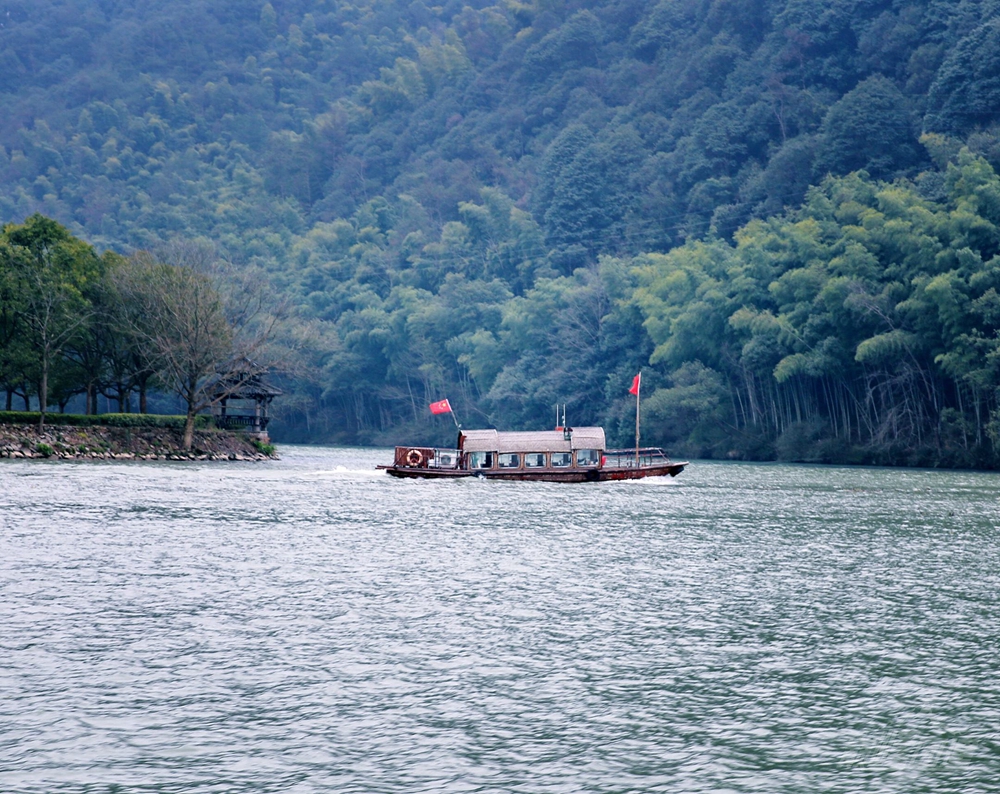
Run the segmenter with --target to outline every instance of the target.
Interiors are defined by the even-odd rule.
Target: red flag
[[[630,394],[638,396],[640,388],[641,380],[641,370],[640,373],[635,376],[631,387],[629,390]]]
[[[448,400],[447,399],[429,404],[429,408],[432,414],[438,414],[451,413],[452,409]]]

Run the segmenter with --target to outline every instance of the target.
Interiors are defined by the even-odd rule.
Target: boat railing
[[[635,448],[627,449],[604,450],[603,468],[631,469],[665,464],[671,461],[663,449],[656,447],[639,448],[637,458]]]
[[[411,447],[395,447],[394,465],[397,467],[413,469],[458,469],[460,461],[460,451],[456,449],[423,447],[419,446]]]

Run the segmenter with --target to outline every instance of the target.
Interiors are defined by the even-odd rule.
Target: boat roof
[[[460,446],[465,452],[563,452],[581,449],[597,449],[603,451],[606,447],[604,430],[600,427],[580,427],[571,429],[571,441],[566,441],[563,430],[512,432],[501,432],[494,429],[488,430],[470,430],[461,432],[462,442]]]

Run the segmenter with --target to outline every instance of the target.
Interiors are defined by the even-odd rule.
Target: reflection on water
[[[998,478],[995,474],[696,463],[677,479],[599,484],[398,481],[373,470],[387,451],[288,447],[281,462],[266,465],[0,462],[0,790],[7,792],[264,792],[995,791],[1000,774]]]

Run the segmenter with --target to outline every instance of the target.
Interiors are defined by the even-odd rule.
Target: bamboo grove
[[[603,423],[623,443],[632,431],[626,388],[637,369],[644,369],[643,438],[692,456],[992,467],[1000,423],[997,389],[1000,385],[1000,180],[988,162],[942,136],[926,135],[923,142],[939,163],[916,181],[877,182],[864,172],[825,180],[809,192],[801,209],[744,225],[731,241],[712,236],[665,252],[601,258],[592,266],[561,274],[548,264],[537,224],[496,191],[484,191],[481,204],[462,204],[462,221],[449,224],[440,241],[394,251],[391,213],[367,208],[352,221],[319,227],[299,251],[299,266],[289,274],[289,287],[300,292],[299,311],[327,328],[325,347],[315,354],[316,382],[298,384],[297,395],[310,398],[311,433],[382,444],[405,433],[447,439],[448,427],[434,427],[426,415],[426,402],[448,395],[464,418],[504,428],[542,427],[552,420],[552,405],[567,402],[572,423]]]
[[[300,350],[299,375],[289,381],[288,414],[309,413],[315,433],[377,443],[402,432],[445,436],[448,428],[429,425],[424,405],[431,396],[450,396],[459,411],[476,423],[510,427],[543,426],[556,402],[567,402],[574,423],[599,422],[625,440],[631,420],[625,392],[631,373],[644,368],[643,438],[687,454],[713,457],[994,467],[1000,435],[1000,178],[986,160],[937,135],[923,141],[941,165],[918,182],[873,180],[864,171],[826,181],[810,190],[801,209],[743,226],[732,241],[709,237],[660,254],[600,258],[595,265],[561,275],[545,263],[535,223],[497,192],[484,191],[482,204],[463,205],[463,222],[450,225],[440,241],[410,252],[403,268],[393,270],[376,206],[354,225],[342,223],[313,236],[283,290],[297,299],[295,326],[319,329]],[[119,296],[144,259],[97,253],[53,222],[38,216],[3,230],[2,373],[7,398],[45,395],[63,407],[76,394],[108,394],[123,407],[160,382],[149,353],[138,354],[136,328]],[[220,347],[209,356],[214,367],[229,354],[231,331],[212,308]]]
[[[667,387],[653,395],[654,418],[669,425],[675,412],[688,410],[690,424],[676,428],[677,436],[729,455],[914,464],[992,465],[1000,431],[1000,181],[991,166],[965,151],[921,192],[913,183],[875,183],[863,173],[828,180],[810,192],[802,209],[785,217],[750,223],[737,233],[735,243],[694,242],[663,256],[650,255],[632,260],[637,284],[633,297],[655,346],[650,361],[670,373]]]

